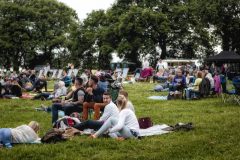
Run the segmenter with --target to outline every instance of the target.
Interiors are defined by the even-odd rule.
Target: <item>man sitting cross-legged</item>
[[[90,86],[86,89],[86,93],[85,100],[86,102],[83,103],[83,113],[82,118],[83,120],[87,120],[88,118],[88,110],[90,109],[94,109],[94,120],[98,120],[100,116],[100,109],[104,108],[107,105],[101,101],[103,100],[102,97],[103,93],[105,92],[104,89],[98,86],[98,77],[92,75],[90,79],[89,78],[88,86]]]
[[[74,126],[73,127],[78,129],[82,131],[85,129],[94,129],[95,131],[99,129],[103,125],[105,121],[111,117],[119,118],[118,117],[119,111],[117,107],[112,101],[111,95],[109,93],[105,92],[103,95],[103,101],[106,105],[104,109],[103,115],[101,116],[99,120],[88,120],[78,124]]]
[[[65,100],[60,103],[53,103],[52,108],[52,123],[55,123],[57,121],[58,117],[58,111],[61,110],[65,112],[65,115],[69,115],[74,112],[82,112],[82,105],[84,101],[85,91],[82,85],[83,83],[83,82],[82,78],[79,78],[79,77],[75,79],[74,85],[76,89],[73,92],[72,97],[72,101]]]

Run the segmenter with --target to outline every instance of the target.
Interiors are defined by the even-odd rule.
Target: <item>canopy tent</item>
[[[212,63],[214,62],[217,66],[221,66],[222,64],[227,63],[228,65],[228,71],[227,75],[230,80],[234,77],[240,75],[240,55],[236,54],[235,52],[229,51],[223,51],[221,52],[217,55],[210,57],[207,59],[206,60],[207,62]]]
[[[214,56],[212,56],[206,59],[207,62],[218,62],[222,63],[220,62],[227,63],[240,63],[240,55],[236,54],[235,52],[229,51],[221,51],[220,53]]]

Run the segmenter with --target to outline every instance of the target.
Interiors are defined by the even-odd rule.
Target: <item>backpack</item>
[[[202,97],[207,96],[210,94],[211,87],[210,82],[208,78],[204,78],[200,84],[199,86],[199,90],[200,94]]]
[[[80,123],[80,120],[79,119],[74,117],[65,116],[61,118],[56,121],[53,127],[53,128],[64,129],[64,130],[73,126],[76,124]]]
[[[66,132],[62,129],[52,128],[54,129],[51,129],[46,133],[45,134],[41,139],[41,142],[44,143],[54,143],[64,141],[67,139],[63,137],[63,133]]]

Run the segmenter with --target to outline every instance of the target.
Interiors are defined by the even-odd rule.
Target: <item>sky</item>
[[[59,0],[59,1],[64,3],[68,6],[74,9],[77,13],[80,20],[82,20],[86,18],[87,17],[87,13],[91,13],[91,11],[96,10],[103,9],[105,10],[109,8],[115,1],[116,0]]]

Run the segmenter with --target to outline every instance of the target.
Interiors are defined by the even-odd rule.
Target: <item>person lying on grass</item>
[[[37,134],[40,128],[38,122],[34,121],[32,121],[27,125],[22,125],[15,128],[1,128],[0,131],[0,147],[4,146],[3,145],[7,148],[12,148],[12,143],[32,143],[38,140],[39,138]]]
[[[119,118],[111,117],[106,121],[103,125],[95,134],[91,135],[92,138],[97,138],[105,133],[108,133],[109,136],[113,138],[120,139],[122,140],[128,138],[137,138],[139,134],[139,124],[136,116],[132,110],[128,108],[127,107],[127,100],[123,95],[119,95],[117,99],[117,105],[120,111],[119,116]]]

